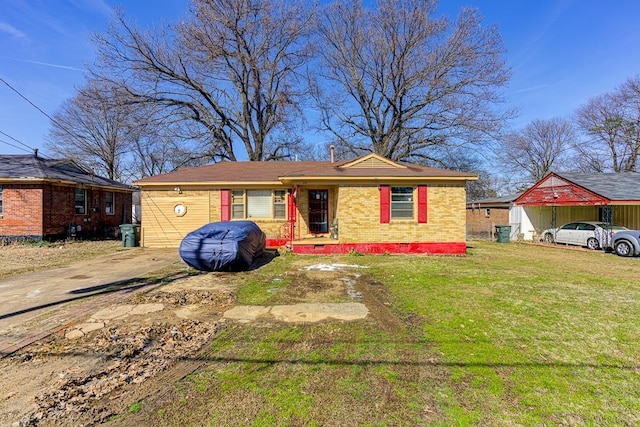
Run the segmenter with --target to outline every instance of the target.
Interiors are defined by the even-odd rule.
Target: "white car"
[[[611,225],[595,221],[578,221],[566,224],[556,229],[548,229],[544,231],[542,235],[545,242],[550,243],[560,243],[573,245],[584,246],[594,250],[604,248],[609,248],[611,245],[611,238],[615,232],[628,229],[624,227],[616,225]]]

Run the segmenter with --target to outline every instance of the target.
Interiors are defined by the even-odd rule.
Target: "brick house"
[[[0,239],[7,241],[27,239],[42,240],[53,240],[68,237],[72,235],[82,237],[115,237],[119,224],[131,222],[132,195],[133,188],[121,183],[94,175],[69,160],[47,159],[33,155],[0,155]]]
[[[476,175],[391,161],[374,153],[359,158],[338,162],[225,162],[199,167],[181,169],[171,173],[145,178],[134,183],[141,188],[142,227],[141,244],[147,247],[177,247],[187,233],[209,222],[249,219],[257,223],[266,234],[268,247],[288,246],[296,253],[346,253],[352,250],[365,253],[431,253],[462,254],[466,252],[465,229],[465,186],[467,181],[476,179]]]
[[[466,220],[467,222],[467,234],[468,238],[483,239],[494,239],[495,225],[510,225],[510,216],[514,201],[520,194],[500,197],[489,198],[467,202]],[[520,233],[518,229],[512,227],[512,234]]]

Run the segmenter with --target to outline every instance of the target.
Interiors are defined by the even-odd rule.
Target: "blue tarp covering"
[[[218,271],[225,270],[238,271],[248,269],[256,258],[262,255],[265,249],[266,237],[263,231],[252,221],[227,221],[210,223],[190,233],[182,240],[179,250],[180,257],[189,265],[199,270],[208,271]]]

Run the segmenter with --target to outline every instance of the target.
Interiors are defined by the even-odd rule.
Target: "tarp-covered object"
[[[210,223],[186,235],[180,244],[179,251],[180,256],[188,265],[199,270],[210,271],[218,271],[225,270],[238,271],[248,269],[256,258],[262,255],[265,249],[266,237],[263,231],[252,221],[227,221]]]

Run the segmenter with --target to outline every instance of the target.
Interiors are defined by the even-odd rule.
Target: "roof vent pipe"
[[[330,148],[330,162],[333,163],[335,162],[335,158],[334,151],[335,147],[332,143],[329,148]]]

